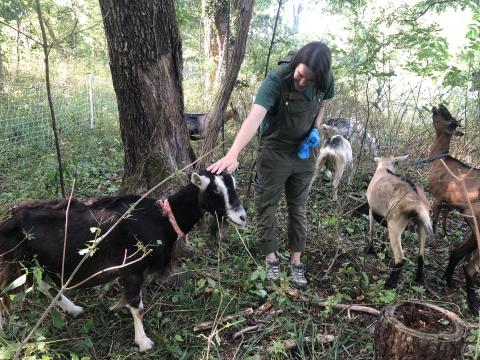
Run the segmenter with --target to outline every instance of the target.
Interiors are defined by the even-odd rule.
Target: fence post
[[[93,75],[91,74],[89,74],[89,80],[88,84],[89,84],[88,88],[89,104],[89,117],[90,129],[93,129],[94,127],[94,121],[93,102]]]

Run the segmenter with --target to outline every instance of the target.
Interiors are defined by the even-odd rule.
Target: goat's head
[[[194,172],[191,177],[191,181],[200,191],[200,206],[204,209],[213,214],[217,214],[219,218],[223,218],[236,226],[241,228],[245,226],[246,222],[246,213],[237,195],[235,188],[235,181],[231,174],[224,172],[219,175],[213,174],[207,171],[203,171],[198,174]]]
[[[447,134],[459,136],[465,135],[461,132],[456,130],[457,127],[460,126],[460,122],[450,114],[449,110],[442,104],[437,107],[432,107],[432,115],[433,123],[437,136],[439,136],[442,134]]]
[[[404,156],[397,156],[399,157],[391,156],[375,157],[374,160],[378,163],[377,168],[378,169],[382,168],[386,168],[391,171],[394,172],[399,162],[403,161],[408,158],[408,154]]]

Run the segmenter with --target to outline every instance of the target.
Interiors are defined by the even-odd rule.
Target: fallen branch
[[[320,307],[329,307],[349,312],[351,311],[367,313],[376,316],[378,316],[380,312],[379,310],[367,306],[354,304],[332,304],[326,301],[319,301],[311,300],[305,297],[300,297],[301,300],[310,304]]]
[[[245,334],[246,333],[251,331],[258,330],[260,327],[260,325],[255,325],[251,326],[244,328],[241,330],[235,333],[234,333],[233,337],[234,339]]]
[[[221,318],[216,321],[209,321],[200,323],[194,326],[193,329],[194,332],[202,331],[211,328],[216,324],[224,323],[236,318],[247,316],[253,314],[254,310],[251,308],[249,308],[245,310],[236,314],[228,315]]]
[[[362,312],[377,316],[379,315],[380,311],[375,309],[371,307],[361,305],[349,304],[329,304],[326,302],[324,303],[320,303],[316,305],[320,306],[325,307],[329,306],[338,309],[350,311]]]

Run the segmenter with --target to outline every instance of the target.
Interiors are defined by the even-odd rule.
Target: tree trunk
[[[411,301],[406,301],[401,303],[387,306],[381,312],[375,329],[374,344],[376,360],[415,360],[419,359],[426,360],[459,360],[463,359],[463,354],[466,344],[466,337],[467,333],[465,325],[456,314],[435,305]]]
[[[108,45],[112,78],[118,104],[121,135],[124,147],[124,174],[119,194],[143,192],[154,186],[172,172],[190,163],[189,144],[186,126],[183,119],[183,96],[181,84],[182,64],[181,39],[176,19],[174,0],[140,0],[136,1],[118,0],[100,0],[100,3]]]
[[[226,48],[228,45],[226,39],[228,33],[229,21],[229,12],[232,11],[229,7],[229,0],[220,0],[218,1],[204,0],[202,2],[202,13],[204,28],[204,53],[208,60],[212,65],[208,74],[207,75],[205,84],[208,92],[218,85],[219,75],[223,70],[227,61],[224,55]]]
[[[206,154],[214,148],[219,133],[222,127],[224,117],[224,113],[226,108],[244,57],[246,42],[253,10],[254,0],[239,0],[238,5],[239,15],[237,35],[234,48],[232,53],[232,57],[227,70],[225,79],[222,85],[219,98],[215,102],[211,120],[208,123],[205,141],[202,150],[202,155]],[[197,167],[203,168],[210,160],[210,156],[205,156]]]

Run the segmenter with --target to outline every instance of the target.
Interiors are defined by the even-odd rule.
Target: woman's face
[[[295,89],[300,92],[303,92],[306,88],[315,86],[315,76],[312,70],[301,62],[295,69],[293,77],[294,81]]]

